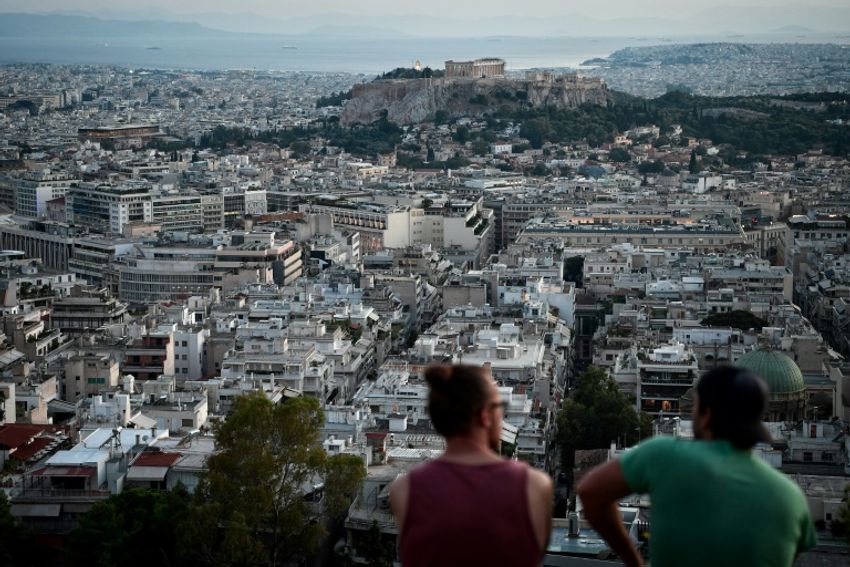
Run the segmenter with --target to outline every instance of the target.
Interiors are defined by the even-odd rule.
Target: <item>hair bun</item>
[[[433,388],[438,388],[448,383],[452,375],[452,367],[449,365],[430,365],[425,369],[424,376],[427,383]]]

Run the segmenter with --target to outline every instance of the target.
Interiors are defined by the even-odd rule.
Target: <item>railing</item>
[[[642,384],[646,385],[667,386],[691,386],[695,383],[693,379],[674,380],[654,378],[652,377],[645,377],[640,380]]]
[[[112,494],[107,490],[99,490],[65,489],[30,486],[31,487],[19,487],[13,495],[13,500],[18,499],[74,499],[78,500],[103,499],[107,498]]]
[[[687,367],[696,366],[696,361],[692,359],[681,361],[663,361],[653,360],[647,357],[639,361],[643,365],[650,365],[673,366],[680,366]]]
[[[395,533],[398,529],[395,519],[391,512],[378,509],[377,498],[377,489],[370,492],[370,495],[364,500],[359,494],[355,499],[349,509],[349,513],[346,519],[346,524],[356,523],[368,528],[373,522],[377,522],[380,527],[386,528]]]

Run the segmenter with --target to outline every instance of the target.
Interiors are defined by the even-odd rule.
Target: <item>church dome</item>
[[[768,385],[771,400],[776,400],[802,394],[805,388],[802,372],[794,361],[784,353],[773,350],[760,350],[752,350],[740,358],[736,364],[762,377]]]

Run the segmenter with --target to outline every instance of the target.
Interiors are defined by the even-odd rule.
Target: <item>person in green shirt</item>
[[[614,552],[629,566],[641,566],[642,560],[624,528],[617,505],[619,500],[632,493],[650,494],[650,559],[652,567],[736,565],[790,567],[799,553],[816,545],[816,536],[805,497],[797,484],[750,452],[757,442],[770,442],[770,436],[761,420],[767,407],[768,390],[763,380],[745,369],[720,366],[708,372],[700,379],[695,388],[693,422],[695,441],[656,436],[629,450],[618,460],[613,460],[590,471],[576,487],[588,521],[608,542]]]

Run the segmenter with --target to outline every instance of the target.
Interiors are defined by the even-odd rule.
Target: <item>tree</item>
[[[631,157],[628,151],[622,148],[616,147],[611,149],[609,153],[609,157],[613,162],[622,163],[626,163],[630,161]]]
[[[530,174],[534,176],[541,177],[545,176],[550,172],[543,163],[538,162],[530,169]]]
[[[696,151],[692,150],[690,157],[688,169],[690,174],[694,174],[699,172],[700,170],[696,155]]]
[[[289,148],[293,154],[297,158],[301,158],[310,155],[311,147],[309,143],[305,141],[296,141],[291,143]]]
[[[769,324],[766,320],[760,318],[749,311],[741,310],[735,310],[728,312],[711,314],[701,321],[701,325],[719,327],[730,327],[746,331],[750,329],[754,329],[758,331]]]
[[[458,126],[453,136],[453,140],[460,144],[465,144],[469,137],[469,129],[465,126]]]
[[[543,144],[546,140],[551,130],[551,125],[547,119],[542,118],[527,121],[522,124],[520,130],[520,135],[528,139],[532,148],[537,149],[541,148]]]
[[[69,535],[66,547],[67,565],[96,566],[123,565],[127,566],[180,565],[181,541],[181,522],[185,520],[189,507],[190,495],[181,487],[172,491],[158,491],[142,489],[130,489],[97,503],[81,519],[78,526]]]
[[[276,406],[259,391],[237,399],[227,420],[215,425],[217,453],[209,458],[206,472],[196,492],[198,501],[193,511],[190,536],[199,551],[199,564],[260,564],[273,566],[304,560],[316,552],[326,532],[326,524],[343,514],[366,473],[359,457],[347,455],[328,457],[319,442],[319,432],[324,420],[323,413],[317,399],[300,397]]]
[[[568,469],[572,468],[574,452],[578,450],[607,448],[612,441],[631,439],[635,441],[650,434],[649,421],[641,419],[634,406],[619,389],[617,384],[605,371],[596,367],[590,367],[578,376],[577,385],[570,398],[565,401],[557,419],[558,431],[558,441],[561,448],[563,462]]]
[[[4,491],[0,489],[0,565],[12,567],[46,564],[39,556],[40,546],[35,545],[31,533],[26,529],[18,524],[13,516]]]
[[[661,173],[664,171],[665,167],[664,163],[658,159],[654,161],[645,161],[638,164],[638,171],[642,174],[657,173]]]

